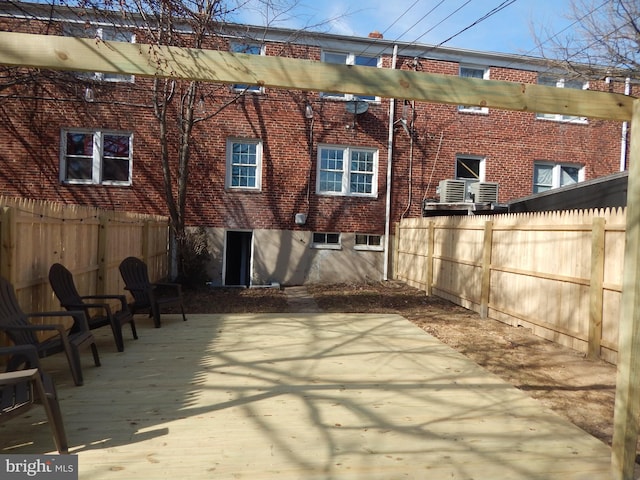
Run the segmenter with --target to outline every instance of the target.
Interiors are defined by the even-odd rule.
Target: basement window
[[[383,250],[382,239],[382,235],[364,234],[355,234],[355,243],[354,250],[366,250],[381,251]]]
[[[74,184],[110,185],[127,186],[131,185],[133,134],[128,132],[79,130],[62,130],[61,137],[60,180],[65,183]]]
[[[321,249],[341,249],[341,237],[340,233],[336,233],[314,232],[312,238],[312,243],[311,247]]]

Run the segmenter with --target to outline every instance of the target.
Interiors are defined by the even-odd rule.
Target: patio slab
[[[587,479],[610,479],[610,447],[545,408],[542,404],[483,369],[400,316],[388,314],[300,314],[192,315],[183,323],[178,316],[164,315],[162,329],[153,329],[149,320],[140,316],[137,342],[125,331],[125,352],[117,353],[108,329],[97,331],[103,367],[93,367],[90,356],[83,357],[85,386],[74,387],[62,356],[45,359],[45,366],[56,378],[72,454],[79,456],[80,479],[127,479],[136,478],[349,480],[354,479]],[[1,453],[51,453],[54,444],[40,408],[0,426]]]

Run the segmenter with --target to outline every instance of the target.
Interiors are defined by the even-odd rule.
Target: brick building
[[[625,126],[617,122],[542,114],[327,93],[278,90],[249,85],[203,85],[197,114],[204,118],[194,128],[186,224],[206,228],[215,258],[210,267],[211,283],[222,285],[302,284],[307,282],[380,280],[388,275],[393,227],[403,217],[422,216],[424,201],[440,202],[439,181],[453,179],[497,185],[498,204],[537,192],[626,170]],[[0,86],[0,194],[167,215],[159,156],[158,130],[149,96],[150,79],[87,73],[58,77],[45,75],[37,81]],[[204,48],[387,68],[393,68],[571,88],[626,92],[624,79],[567,79],[536,58],[391,42],[376,34],[363,38],[276,29],[226,26]],[[95,37],[124,41],[134,40],[134,31],[110,32],[110,25],[40,4],[1,4],[0,30]]]

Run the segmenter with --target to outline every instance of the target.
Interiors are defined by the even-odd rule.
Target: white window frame
[[[342,234],[337,232],[313,232],[312,237],[311,248],[317,249],[340,250],[342,249]]]
[[[255,191],[262,191],[262,168],[263,146],[261,139],[243,138],[228,138],[227,141],[226,168],[225,188],[228,190]],[[235,144],[256,145],[256,158],[255,171],[256,185],[252,186],[233,185],[233,145]]]
[[[130,186],[132,182],[133,158],[133,133],[126,131],[104,130],[78,129],[61,129],[60,167],[59,178],[61,182],[67,184],[90,185],[101,185]],[[127,181],[103,180],[104,136],[108,135],[129,136],[128,177]],[[67,134],[74,133],[85,135],[92,135],[93,139],[92,141],[93,145],[91,158],[92,166],[92,179],[79,179],[67,178],[67,172],[68,164],[74,155],[67,155]]]
[[[456,154],[456,162],[454,168],[455,174],[455,178],[461,180],[465,180],[465,198],[469,200],[470,198],[470,184],[472,183],[481,182],[485,181],[486,175],[486,157],[482,156],[475,155],[461,154]],[[459,161],[464,160],[468,160],[479,161],[479,178],[474,178],[459,176],[458,173],[458,165]]]
[[[331,50],[323,50],[321,54],[321,61],[326,63],[343,64],[335,62],[327,62],[326,59],[327,55],[336,55],[345,56],[345,65],[356,65],[358,57],[376,58],[376,67],[372,68],[381,68],[382,60],[380,56],[373,56],[361,55],[350,52]],[[349,101],[356,100],[367,102],[380,102],[381,98],[377,96],[372,96],[348,94],[341,93],[321,92],[320,96],[324,98]]]
[[[383,251],[384,247],[384,236],[377,234],[366,234],[356,233],[354,236],[354,250],[369,251]],[[357,237],[361,237],[361,240],[366,240],[365,243],[358,243],[359,238]]]
[[[240,53],[252,55],[258,55],[262,56],[266,55],[266,46],[257,43],[235,42],[230,42],[230,52],[235,53]],[[234,92],[239,93],[262,94],[266,93],[264,87],[258,85],[238,84],[234,84],[230,87]],[[259,50],[259,53],[248,53],[244,50],[248,48],[254,48]]]
[[[463,75],[463,70],[468,70],[479,71],[483,72],[481,78],[484,80],[488,80],[490,77],[490,70],[488,67],[475,65],[459,64],[459,76],[465,78],[470,76],[466,75]],[[457,111],[465,113],[483,114],[485,115],[489,113],[488,107],[473,106],[469,106],[459,105]],[[470,77],[473,78],[480,78],[478,77]]]
[[[568,80],[564,78],[559,78],[548,76],[538,75],[538,85],[554,86],[557,88],[570,88],[588,90],[589,88],[589,82],[583,82]],[[569,123],[584,124],[588,124],[588,118],[583,117],[559,114],[541,113],[536,113],[536,119],[541,120]],[[580,83],[579,87],[576,85]]]
[[[317,158],[316,193],[319,195],[377,198],[378,190],[378,178],[379,150],[371,148],[325,144],[318,144]],[[366,172],[367,175],[371,175],[371,193],[365,193],[351,192],[351,173],[358,173],[351,170],[351,156],[352,152],[365,152],[373,155],[373,163],[372,172]],[[336,172],[341,172],[341,191],[337,191],[321,190],[321,175],[323,171],[329,171],[331,170],[322,168],[322,152],[329,149],[332,150],[343,150],[342,163],[342,170],[332,170]]]
[[[584,165],[576,163],[560,162],[555,162],[542,160],[542,161],[534,161],[534,169],[532,183],[533,181],[533,193],[539,193],[569,185],[573,185],[575,183],[567,184],[562,184],[562,171],[563,167],[578,168],[578,183],[585,181],[585,170]],[[542,184],[536,183],[536,167],[543,166],[552,167],[552,185],[545,189],[537,191],[537,187],[542,186]]]
[[[136,43],[136,38],[135,34],[122,30],[116,30],[112,28],[102,26],[98,26],[87,29],[84,23],[82,24],[67,24],[66,31],[66,35],[84,38],[95,38],[104,41],[125,41],[131,43]],[[76,75],[83,78],[87,78],[91,80],[103,82],[114,82],[135,83],[135,75],[120,74],[99,72],[78,72]]]

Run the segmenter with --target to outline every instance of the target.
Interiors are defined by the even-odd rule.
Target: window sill
[[[341,245],[323,244],[311,244],[310,248],[314,249],[333,250],[342,250],[342,246]]]
[[[371,251],[380,252],[384,250],[382,246],[374,246],[356,245],[355,247],[354,245],[354,250],[361,251]]]

